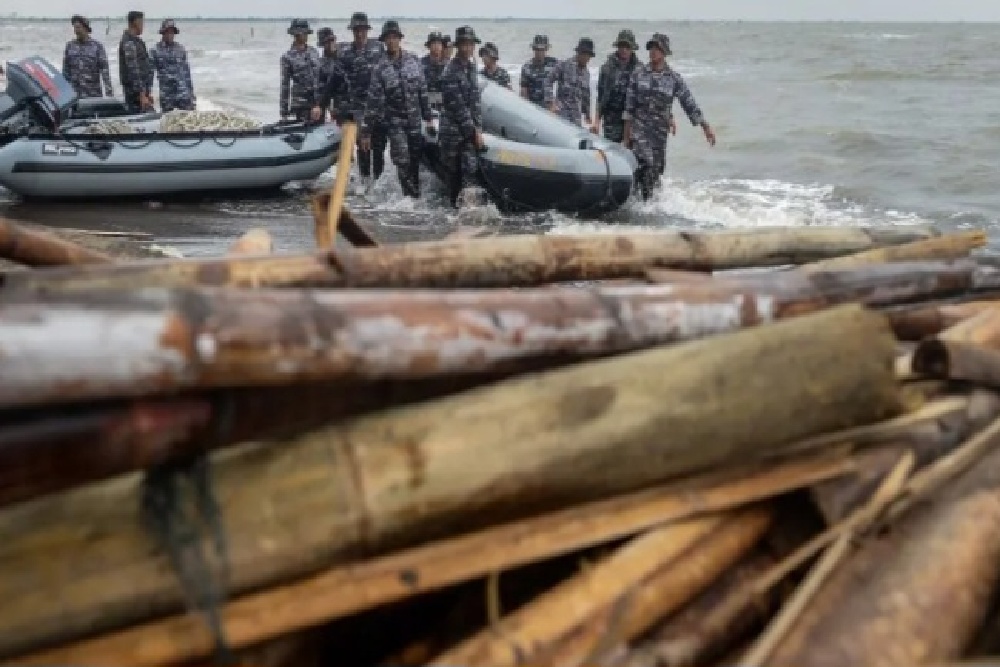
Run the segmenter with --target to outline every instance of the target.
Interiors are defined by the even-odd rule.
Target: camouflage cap
[[[441,43],[443,46],[446,42],[446,37],[439,31],[434,31],[430,32],[425,43],[425,47],[429,47],[432,43],[437,42]]]
[[[443,34],[443,44],[445,48],[448,48],[451,43],[452,43],[451,36],[447,34]]]
[[[666,55],[671,55],[672,53],[670,49],[670,40],[668,36],[662,33],[655,33],[646,44],[646,50],[656,48],[662,51]]]
[[[179,34],[179,30],[176,26],[174,19],[164,19],[161,24],[159,31],[159,34],[164,34],[170,31],[174,32],[175,34]]]
[[[71,24],[75,24],[79,23],[88,33],[92,32],[91,26],[89,20],[85,17],[81,15],[73,15],[71,18]]]
[[[585,37],[580,39],[575,51],[579,53],[588,55],[592,57],[596,55],[593,40]]]
[[[543,49],[547,50],[550,48],[549,39],[547,35],[541,34],[537,34],[534,38],[530,46],[531,49]]]
[[[616,40],[611,46],[617,47],[625,45],[634,50],[638,50],[638,46],[633,30],[625,29],[619,32]]]
[[[364,12],[355,12],[352,16],[348,28],[352,30],[356,28],[360,28],[371,29],[372,27],[369,22],[368,15]]]
[[[477,37],[473,28],[469,26],[463,26],[456,29],[454,41],[456,46],[464,41],[470,41],[476,43],[481,43],[481,40]]]
[[[402,38],[404,37],[399,24],[398,21],[392,20],[387,20],[384,24],[379,39],[380,41],[384,41],[387,36],[391,34],[395,34]]]
[[[308,21],[305,19],[293,19],[291,22],[287,32],[291,35],[302,34],[312,34],[312,30],[309,25]]]
[[[317,45],[323,45],[330,41],[336,41],[336,37],[334,31],[328,27],[323,27],[317,31]]]
[[[495,43],[491,42],[486,42],[479,50],[478,55],[481,57],[491,57],[495,59],[499,59],[499,52],[498,48]]]

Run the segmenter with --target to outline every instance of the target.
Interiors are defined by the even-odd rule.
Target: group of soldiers
[[[129,111],[136,113],[153,110],[152,90],[154,79],[158,80],[160,108],[164,113],[175,109],[194,110],[196,102],[186,50],[175,38],[179,31],[174,20],[168,18],[162,22],[159,31],[161,38],[150,52],[141,36],[144,29],[144,13],[139,11],[130,11],[127,16],[128,25],[122,36],[118,49],[119,78],[125,103]],[[91,36],[91,25],[86,17],[75,15],[71,19],[75,37],[66,44],[62,66],[63,74],[81,97],[114,96],[105,46]]]
[[[294,19],[287,30],[294,43],[280,58],[280,116],[310,122],[351,118],[361,125],[356,149],[362,190],[367,191],[383,172],[386,145],[405,195],[420,197],[419,166],[425,125],[431,132],[437,115],[440,156],[448,174],[449,195],[454,205],[464,188],[479,187],[478,152],[484,148],[478,75],[511,89],[511,77],[499,64],[499,50],[493,42],[482,43],[470,25],[457,28],[454,38],[432,31],[425,42],[426,54],[421,57],[400,47],[404,36],[397,20],[385,21],[377,40],[368,36],[372,28],[365,12],[354,12],[348,25],[354,39],[340,45],[330,27],[318,30],[316,49],[309,45],[310,25],[305,19]],[[636,188],[646,200],[658,185],[665,168],[667,139],[677,129],[671,110],[676,98],[692,124],[701,127],[710,146],[717,140],[682,76],[665,63],[671,53],[669,37],[656,32],[645,45],[650,60],[643,64],[637,56],[638,44],[632,31],[622,29],[599,73],[596,106],[592,102],[589,62],[596,55],[593,39],[580,38],[573,56],[561,61],[549,55],[548,35],[536,35],[530,46],[534,56],[520,68],[519,92],[522,97],[575,124],[630,148],[637,158]],[[174,38],[179,32],[173,19],[164,20],[160,28],[161,41],[149,53],[142,39],[143,13],[132,11],[119,46],[119,74],[128,110],[138,112],[153,109],[151,94],[154,77],[158,78],[161,110],[194,109],[196,103],[186,51]],[[71,18],[76,38],[67,44],[62,71],[81,97],[113,95],[105,47],[90,36],[90,24],[83,16]],[[483,66],[477,73],[473,58],[478,44]]]

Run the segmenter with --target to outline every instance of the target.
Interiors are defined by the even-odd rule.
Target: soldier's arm
[[[527,99],[529,96],[529,90],[530,84],[527,72],[527,64],[522,65],[519,82],[520,92],[520,96]]]
[[[98,46],[98,52],[99,66],[101,71],[101,75],[106,92],[106,96],[113,97],[114,93],[111,81],[109,63],[105,48],[103,44]]]
[[[474,140],[477,130],[468,107],[465,103],[456,77],[446,75],[441,81],[443,104],[445,111],[458,126],[464,138],[470,141]]]
[[[682,108],[688,117],[692,125],[697,126],[705,124],[704,116],[688,86],[681,75],[674,73],[675,86],[674,95],[679,102]]]
[[[290,111],[290,90],[292,67],[287,57],[284,53],[280,59],[280,78],[281,76],[279,99],[279,116],[287,116]]]
[[[188,90],[194,97],[194,89],[192,80],[191,71],[186,50],[181,46],[181,53],[182,69]]]
[[[418,93],[418,100],[422,119],[427,123],[431,122],[433,118],[429,99],[427,82],[422,67],[418,67],[420,74]]]
[[[597,88],[598,94],[597,102],[595,112],[595,122],[599,122],[603,114],[603,109],[610,93],[609,89],[609,76],[607,64],[600,66]]]
[[[581,110],[588,123],[592,123],[591,104],[591,98],[590,75],[588,71],[583,82],[583,88],[581,98]]]
[[[509,89],[512,89],[512,85],[511,80],[509,73],[505,70],[501,70],[500,78],[502,84]]]
[[[64,49],[64,53],[62,65],[62,73],[65,78],[69,81],[71,81],[72,71],[72,62],[69,56],[69,50],[70,46],[68,42]]]
[[[385,105],[385,93],[380,70],[376,68],[371,73],[371,77],[364,114],[361,124],[360,130],[362,137],[370,137],[374,128],[381,120]]]
[[[562,84],[562,66],[560,65],[550,70],[546,75],[544,89],[544,101],[546,105],[552,105],[554,101],[553,87],[557,82],[561,88]]]
[[[126,74],[129,81],[132,85],[138,87],[141,92],[148,92],[143,90],[146,84],[144,77],[139,64],[137,51],[134,42],[127,40],[123,47],[122,51]],[[127,82],[121,82],[124,88]]]
[[[638,73],[634,72],[631,77],[627,88],[625,108],[623,113],[624,125],[624,140],[627,145],[631,141],[632,129],[632,120],[636,105],[636,97],[638,86]]]

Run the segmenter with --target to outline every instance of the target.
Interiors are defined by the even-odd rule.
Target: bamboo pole
[[[521,667],[525,665],[544,664],[556,667],[581,664],[592,653],[603,653],[600,646],[605,634],[612,634],[608,648],[638,636],[658,619],[676,609],[695,596],[752,547],[768,528],[772,517],[769,509],[757,507],[729,515],[713,515],[653,530],[632,540],[604,561],[568,580],[500,621],[498,625],[484,630],[432,660],[428,665],[489,665],[493,667]]]
[[[230,246],[228,254],[231,256],[254,255],[265,255],[273,252],[273,241],[270,235],[265,229],[257,228],[247,231]]]
[[[908,270],[868,278],[825,276],[822,291],[812,283],[766,286],[758,290],[741,284],[544,288],[538,290],[354,292],[253,291],[214,290],[36,295],[11,295],[0,308],[0,407],[130,396],[144,396],[208,387],[285,385],[309,380],[414,378],[438,375],[523,370],[525,365],[587,358],[731,331],[856,300],[875,303],[914,297],[929,289],[949,289],[969,276],[934,272],[924,280]]]
[[[991,387],[1000,387],[1000,308],[990,308],[970,318],[962,321],[933,338],[926,339],[919,344],[912,357],[912,365],[915,372],[929,377],[968,381]]]
[[[481,239],[411,243],[354,250],[346,249],[307,255],[279,255],[270,257],[152,260],[117,264],[106,268],[53,269],[36,276],[9,276],[5,289],[90,290],[116,288],[207,286],[255,287],[276,286],[369,287],[499,287],[529,286],[553,282],[645,277],[645,270],[656,267],[692,270],[705,270],[745,266],[770,266],[808,261],[926,237],[923,232],[852,228],[782,228],[711,233],[669,232],[626,235],[558,236],[521,235]]]
[[[974,230],[946,234],[939,237],[918,240],[900,245],[862,251],[851,255],[821,260],[802,265],[799,270],[809,272],[850,269],[875,264],[894,262],[906,262],[955,259],[967,256],[972,250],[986,245],[988,238],[984,231]]]
[[[635,646],[622,667],[690,667],[705,664],[720,657],[739,643],[776,608],[777,594],[772,588],[758,596],[743,596],[740,592],[772,568],[777,562],[774,556],[763,550],[758,550],[753,556],[736,565],[720,579],[676,616],[671,617],[644,640]],[[739,597],[742,604],[734,606],[725,604],[729,597]]]
[[[998,429],[993,427],[990,453],[942,492],[933,503],[926,503],[896,523],[888,533],[872,537],[835,573],[774,653],[770,664],[825,665],[863,664],[872,666],[944,662],[960,658],[986,614],[1000,571],[996,566],[1000,553],[1000,450],[996,449]]]
[[[341,125],[342,135],[335,179],[331,187],[330,198],[328,205],[327,218],[323,221],[317,219],[315,233],[317,247],[324,249],[332,248],[337,235],[338,224],[345,199],[354,147],[358,130],[357,124],[351,121],[346,121]]]
[[[918,341],[939,334],[945,330],[988,310],[1000,309],[1000,301],[970,301],[958,303],[930,304],[921,304],[889,308],[884,311],[889,318],[897,338],[907,341]]]
[[[367,232],[365,228],[346,207],[342,207],[338,220],[337,231],[352,247],[376,247],[380,244]],[[312,197],[312,207],[314,219],[317,229],[324,225],[329,216],[331,196],[329,193],[318,193]]]
[[[110,256],[87,248],[42,231],[33,230],[7,219],[0,217],[0,258],[9,260],[31,267],[48,267],[93,264],[105,264],[113,261]]]
[[[891,368],[894,344],[883,317],[855,307],[845,307],[732,335],[583,364],[497,384],[450,397],[343,422],[276,447],[245,447],[213,456],[214,483],[228,537],[232,595],[290,580],[366,551],[383,550],[536,512],[621,493],[715,466],[759,457],[817,433],[891,417],[902,408]],[[0,655],[14,655],[176,611],[183,598],[162,554],[156,551],[140,517],[136,481],[131,478],[42,499],[0,512],[0,596],[9,612],[0,616]]]
[[[711,512],[725,512],[853,471],[865,460],[846,457],[813,456],[803,460],[725,476],[708,475],[608,500],[599,501],[433,543],[377,559],[335,567],[302,581],[239,598],[225,605],[222,614],[226,638],[236,648],[248,646],[338,618],[465,581],[555,557]],[[49,665],[59,663],[92,664],[107,667],[156,667],[205,658],[215,646],[202,620],[185,613],[174,617],[17,659],[18,665]]]

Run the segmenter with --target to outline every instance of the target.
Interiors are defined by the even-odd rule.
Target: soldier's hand
[[[363,137],[359,139],[359,148],[363,151],[371,151],[371,137]]]
[[[716,136],[714,131],[708,123],[703,123],[702,127],[706,138],[710,146],[714,147],[716,143]]]
[[[322,111],[321,107],[317,105],[311,108],[310,117],[313,122],[317,122],[321,119]]]
[[[474,141],[476,148],[481,149],[485,148],[485,145],[482,133],[481,131],[477,129],[474,136]]]
[[[669,128],[670,134],[676,136],[677,128],[675,117],[671,115],[669,121]]]
[[[590,126],[590,132],[596,135],[599,135],[599,124],[597,123],[592,123]]]

